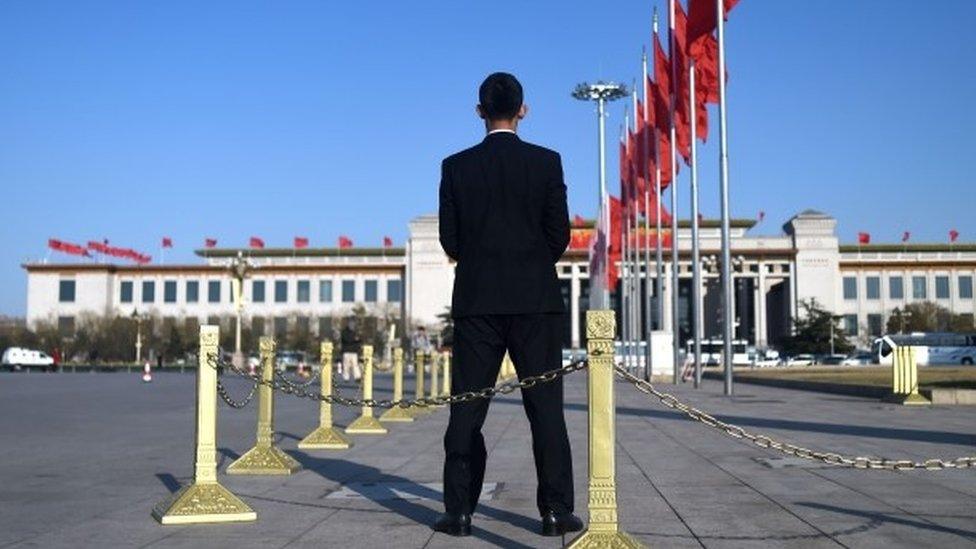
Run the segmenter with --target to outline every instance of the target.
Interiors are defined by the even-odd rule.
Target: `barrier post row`
[[[905,405],[923,405],[930,404],[930,401],[920,394],[918,388],[918,373],[915,348],[910,346],[900,346],[895,348],[892,364],[892,394],[884,400]]]
[[[442,375],[443,383],[443,388],[441,394],[442,396],[446,397],[451,395],[451,355],[449,351],[444,351],[442,355],[443,359],[443,371]]]
[[[205,325],[200,327],[197,379],[195,468],[193,483],[181,488],[168,499],[157,505],[152,512],[152,516],[163,525],[254,521],[257,515],[251,508],[217,481],[216,448],[217,370],[210,364],[216,361],[218,352],[219,330],[217,326]]]
[[[333,423],[332,404],[323,400],[320,403],[320,425],[297,444],[299,449],[349,449],[353,444]],[[320,343],[320,380],[321,386],[320,393],[322,397],[327,398],[331,396],[333,392],[333,345],[331,341],[325,341]]]
[[[258,386],[258,401],[256,445],[228,466],[227,473],[241,475],[289,475],[301,469],[301,464],[273,444],[274,406],[274,392],[271,386],[276,365],[276,343],[273,338],[265,336],[259,339],[262,384]]]
[[[589,466],[588,499],[589,522],[587,529],[570,543],[568,547],[581,548],[608,547],[632,548],[643,547],[641,543],[618,528],[615,476],[615,454],[614,352],[615,322],[614,310],[588,310],[586,317],[588,368],[588,462]]]
[[[425,355],[422,350],[415,351],[415,399],[421,399],[425,397],[425,373],[424,369]],[[427,408],[419,406],[414,406],[411,410],[411,413],[415,419],[430,412]]]
[[[388,433],[388,430],[380,424],[378,420],[373,416],[373,408],[369,406],[363,405],[361,416],[348,425],[345,431],[348,434],[383,435]],[[362,350],[363,360],[362,395],[363,399],[373,399],[373,349],[372,345],[363,345]]]
[[[394,378],[393,401],[400,401],[403,397],[403,349],[398,347],[393,350],[393,374]],[[396,406],[389,409],[380,416],[379,422],[410,422],[414,420],[413,414],[406,408]]]
[[[430,380],[429,397],[434,398],[439,396],[440,388],[439,376],[441,360],[440,354],[435,351],[431,353],[430,366]],[[438,408],[442,406],[434,405],[434,407]]]

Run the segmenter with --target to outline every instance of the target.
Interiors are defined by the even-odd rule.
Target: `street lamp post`
[[[244,363],[241,346],[242,332],[242,316],[244,304],[243,297],[243,288],[245,278],[251,269],[251,266],[240,250],[236,257],[229,266],[230,273],[233,278],[234,286],[233,290],[236,320],[235,333],[235,350],[233,358],[233,363],[236,368],[242,368]]]
[[[141,362],[142,339],[141,334],[141,327],[143,320],[143,316],[138,313],[138,310],[134,308],[131,317],[136,322],[137,330],[135,348],[135,360],[136,364]]]
[[[609,245],[611,236],[609,232],[610,215],[606,181],[605,122],[605,106],[607,102],[627,97],[628,92],[625,86],[611,82],[599,81],[595,84],[583,83],[579,84],[572,93],[573,98],[584,101],[595,101],[597,105],[598,129],[598,143],[599,173],[598,202],[600,215],[607,224],[603,249],[599,250],[605,266],[609,267]],[[609,288],[605,281],[599,281],[601,290],[598,301],[591,298],[591,308],[608,308],[610,304]],[[591,280],[591,290],[597,281]]]

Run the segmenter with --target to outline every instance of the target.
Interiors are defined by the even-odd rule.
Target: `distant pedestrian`
[[[62,361],[62,355],[61,351],[58,347],[54,347],[52,351],[52,371],[58,371],[61,365]]]
[[[431,353],[432,347],[429,337],[424,326],[419,326],[411,339],[411,345],[415,356],[417,352],[421,352],[425,358],[429,358]],[[429,363],[429,361],[425,359],[425,363]]]
[[[358,356],[362,347],[362,341],[356,329],[356,324],[354,319],[349,319],[341,332],[340,338],[342,357],[342,375],[344,380],[348,381],[352,372],[354,379],[358,381],[361,377],[361,370],[358,361]]]

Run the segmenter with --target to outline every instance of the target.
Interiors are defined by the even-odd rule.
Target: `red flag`
[[[676,86],[677,91],[676,98],[675,127],[678,152],[684,157],[686,164],[690,164],[690,143],[691,139],[690,122],[690,113],[689,72],[690,64],[686,57],[685,45],[686,41],[686,29],[687,19],[679,1],[675,3],[675,18],[671,59],[674,64],[674,73],[677,79]]]
[[[338,248],[343,249],[351,248],[353,245],[353,241],[348,237],[344,235],[340,235],[338,239]]]
[[[162,248],[172,248],[173,246],[173,242],[171,238],[169,237],[164,237],[162,238],[162,242],[161,244]]]
[[[572,225],[576,227],[582,227],[586,225],[586,221],[583,217],[578,214],[575,214],[573,218]]]
[[[904,242],[908,242],[910,238],[910,232],[908,231],[904,231],[902,237],[901,241],[904,243]]]
[[[870,242],[870,234],[865,232],[859,232],[858,235],[858,240],[859,244],[869,244]]]
[[[263,249],[265,245],[263,240],[261,238],[252,236],[249,240],[249,247]]]
[[[621,200],[611,195],[610,198],[610,217],[609,254],[607,269],[607,286],[611,291],[615,289],[619,280],[619,271],[617,263],[621,258],[622,240],[622,215]]]
[[[215,248],[217,244],[217,240],[212,238],[206,238],[205,241],[205,247],[208,248]]]
[[[655,33],[654,40],[654,73],[656,82],[654,99],[655,107],[655,121],[658,131],[664,134],[670,134],[670,127],[671,67],[668,57]]]
[[[687,36],[687,40],[690,45],[703,36],[712,34],[716,28],[716,7],[715,0],[689,0],[689,6]],[[724,0],[724,11],[727,19],[729,13],[740,0]]]
[[[57,239],[48,239],[48,247],[53,250],[58,251],[72,255],[90,257],[90,255],[85,247],[77,244],[61,241]]]
[[[391,248],[393,245],[393,240],[392,238],[388,236],[384,236],[383,239],[383,247],[386,248]]]
[[[296,236],[293,240],[294,240],[294,247],[298,249],[305,248],[309,247],[309,239],[305,237],[300,237]]]
[[[958,238],[960,233],[956,230],[952,228],[949,232],[949,239],[951,243],[955,243],[956,242]]]

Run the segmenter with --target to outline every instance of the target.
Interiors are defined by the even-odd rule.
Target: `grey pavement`
[[[138,374],[85,374],[0,374],[0,547],[559,547],[563,540],[537,536],[534,472],[528,428],[517,393],[494,401],[484,430],[490,454],[486,482],[494,483],[478,510],[473,538],[457,539],[433,533],[428,526],[440,511],[441,436],[449,413],[444,408],[411,424],[392,424],[388,436],[357,436],[352,450],[300,452],[295,445],[317,423],[317,404],[282,395],[276,402],[279,445],[302,463],[305,469],[288,477],[244,477],[223,475],[226,464],[253,445],[256,409],[219,409],[220,481],[258,511],[257,522],[209,526],[160,526],[149,516],[152,506],[191,478],[194,424],[194,375],[160,374],[152,384],[142,384]],[[959,547],[976,545],[976,471],[857,471],[790,459],[730,438],[664,408],[622,382],[617,384],[617,477],[621,527],[653,547]],[[736,398],[722,397],[720,382],[708,382],[700,392],[684,385],[673,390],[683,398],[739,425],[816,449],[895,458],[955,457],[976,452],[976,407],[906,408],[861,398],[739,384]],[[567,380],[567,414],[575,462],[577,511],[586,519],[587,432],[585,373],[575,373]],[[359,410],[337,409],[337,424],[346,425]],[[379,377],[379,396],[389,395],[389,377]],[[243,393],[241,380],[233,380],[231,390]]]

